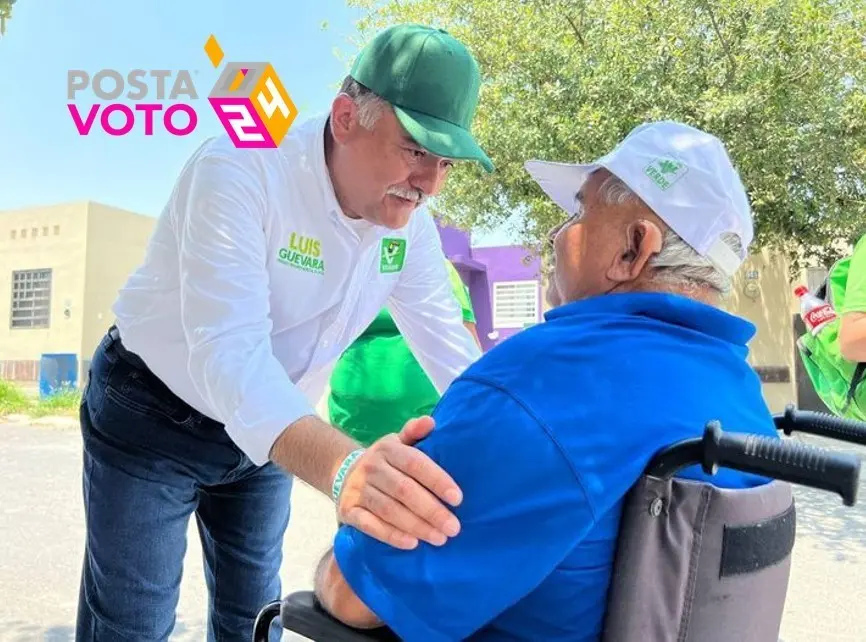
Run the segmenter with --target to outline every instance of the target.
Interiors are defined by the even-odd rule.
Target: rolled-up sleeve
[[[440,394],[470,365],[482,355],[474,338],[464,325],[462,309],[454,293],[439,235],[432,218],[425,210],[414,215],[421,218],[413,236],[402,275],[388,302],[388,308],[402,336]]]
[[[188,167],[183,201],[177,203],[182,321],[190,353],[188,367],[194,385],[238,447],[257,465],[267,463],[272,444],[286,427],[303,416],[316,414],[305,395],[296,387],[272,352],[269,280],[267,268],[266,214],[267,210],[265,186],[257,166],[255,152],[240,150],[236,152],[201,157]]]

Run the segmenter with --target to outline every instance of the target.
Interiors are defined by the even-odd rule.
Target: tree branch
[[[712,9],[709,2],[704,1],[702,4],[708,13],[714,30],[730,63],[726,80],[727,85],[731,83],[736,70],[736,62],[727,43],[722,34]]]
[[[568,15],[565,15],[566,19],[571,26],[575,34],[577,39],[582,47],[585,47],[585,42],[577,26],[572,18]]]

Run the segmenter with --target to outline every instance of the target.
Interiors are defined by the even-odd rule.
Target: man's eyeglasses
[[[547,243],[552,247],[556,235],[564,228],[579,221],[585,213],[582,199],[580,192],[575,196],[574,213],[567,218],[563,222],[552,228],[547,237]]]

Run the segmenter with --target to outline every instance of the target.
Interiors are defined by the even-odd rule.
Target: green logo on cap
[[[381,247],[380,268],[380,273],[391,273],[401,271],[405,260],[406,250],[406,240],[401,238],[383,238]]]
[[[687,173],[688,169],[685,163],[671,158],[657,158],[646,166],[645,172],[660,189],[667,190]]]

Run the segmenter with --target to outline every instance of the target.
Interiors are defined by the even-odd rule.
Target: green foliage
[[[56,390],[52,395],[40,399],[30,413],[34,416],[40,416],[77,415],[81,399],[81,395],[80,391],[71,387]]]
[[[607,152],[638,124],[648,120],[677,119],[715,134],[725,142],[749,192],[756,216],[756,245],[784,249],[794,258],[797,249],[828,262],[834,258],[831,242],[849,237],[866,213],[866,4],[861,0],[472,0],[349,0],[349,4],[367,10],[359,26],[365,39],[384,26],[400,22],[418,22],[444,27],[467,44],[477,57],[485,80],[474,132],[498,168],[492,176],[485,175],[473,164],[462,164],[452,174],[436,206],[458,224],[486,230],[499,226],[514,212],[522,212],[521,239],[531,245],[564,216],[531,181],[522,165],[527,158],[587,162]]]
[[[32,397],[25,393],[20,387],[9,381],[0,380],[0,417],[11,414],[24,414],[34,417],[51,416],[77,416],[81,398],[80,390],[72,387],[61,388],[49,396],[38,399]]]
[[[0,380],[0,416],[4,415],[24,412],[30,406],[31,402],[27,396],[21,389],[10,382],[4,380]]]
[[[12,13],[11,9],[17,0],[0,0],[0,36],[5,35],[6,21],[10,18]]]

